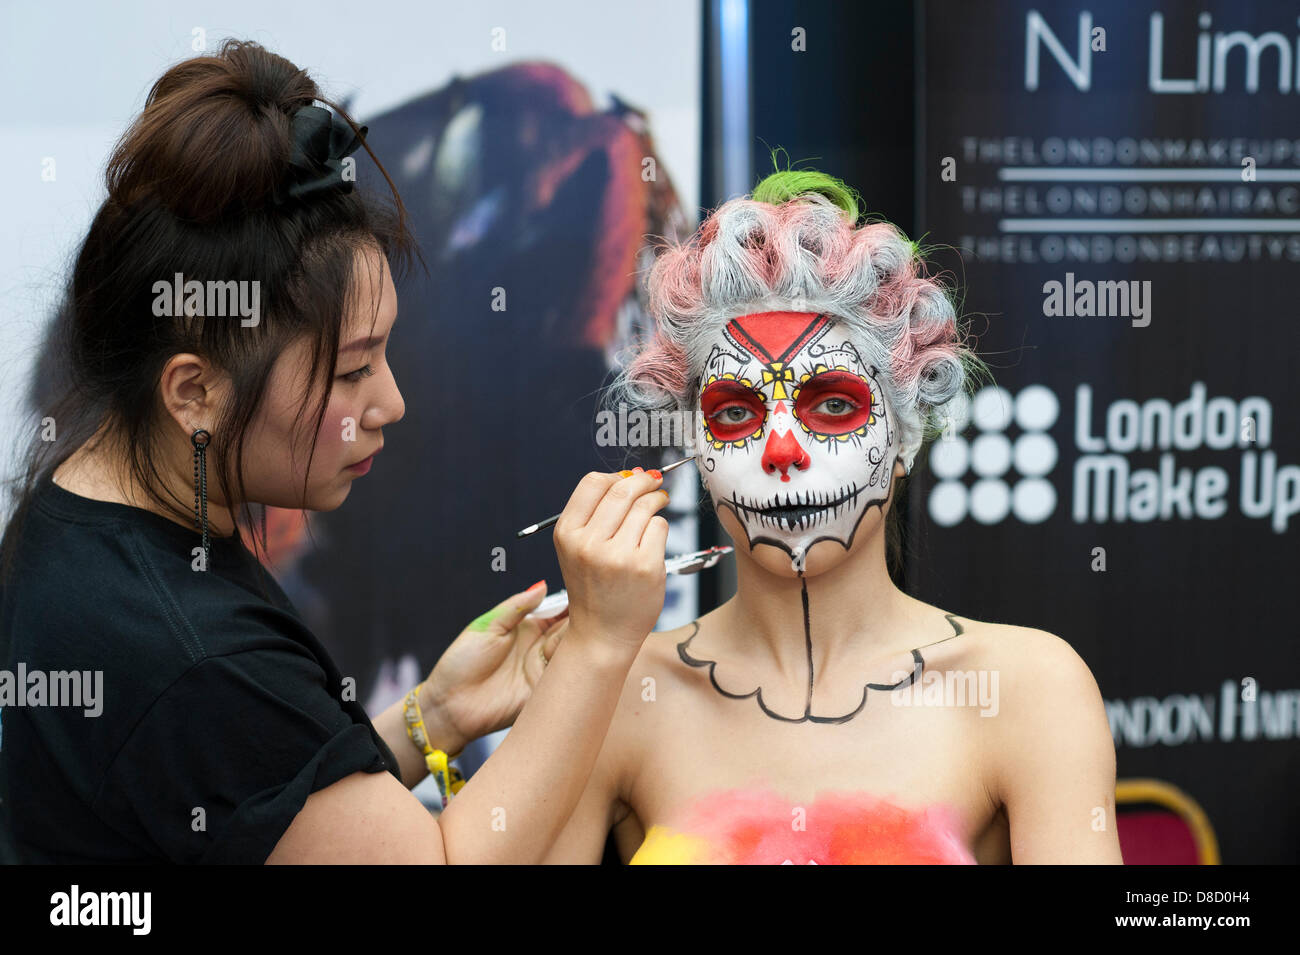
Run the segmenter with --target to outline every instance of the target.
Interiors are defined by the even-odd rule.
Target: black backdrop
[[[955,277],[999,391],[981,397],[979,421],[957,427],[946,446],[923,455],[908,495],[905,587],[920,598],[969,617],[1046,629],[1067,639],[1091,667],[1108,707],[1121,779],[1153,777],[1176,786],[1204,807],[1226,863],[1300,860],[1300,816],[1293,795],[1300,780],[1300,655],[1290,598],[1297,570],[1296,518],[1277,515],[1277,494],[1300,494],[1300,446],[1292,367],[1300,338],[1293,300],[1300,247],[1297,200],[1300,142],[1295,79],[1299,7],[1293,4],[1068,2],[882,4],[778,3],[759,0],[750,6],[755,176],[770,170],[769,145],[858,186],[870,209],[940,249],[935,259]],[[1278,51],[1263,51],[1257,91],[1246,90],[1246,49],[1228,51],[1223,89],[1182,93],[1151,90],[1152,13],[1162,14],[1160,83],[1197,77],[1198,38],[1222,33],[1279,34],[1289,47],[1290,88],[1280,92]],[[1044,283],[1069,281],[1150,283],[1150,319],[1046,316]],[[1037,89],[1026,88],[1026,37],[1032,9],[1061,49],[1039,34]],[[1088,32],[1090,76],[1080,90],[1079,17],[1086,12],[1105,33],[1104,53]],[[1159,422],[1181,405],[1187,440],[1161,442]],[[1107,468],[1112,477],[1104,515],[1090,496]],[[1145,415],[1153,427],[1150,448],[1128,427]],[[790,54],[791,29],[806,29],[808,52]],[[1271,465],[1272,508],[1256,499]],[[1246,155],[1263,175],[1244,183],[1239,173]],[[1193,431],[1211,410],[1211,443]],[[1242,441],[1242,418],[1261,427]]]

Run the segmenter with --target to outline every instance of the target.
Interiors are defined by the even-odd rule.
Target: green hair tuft
[[[811,194],[821,195],[843,210],[850,223],[857,224],[861,198],[857,191],[839,179],[819,171],[808,169],[801,170],[789,168],[781,170],[777,155],[785,153],[779,146],[771,152],[775,170],[756,185],[751,194],[751,200],[777,205]]]

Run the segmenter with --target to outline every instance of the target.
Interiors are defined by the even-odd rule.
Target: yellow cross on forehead
[[[794,382],[793,370],[786,366],[784,362],[774,362],[762,371],[762,380],[764,384],[774,384],[772,400],[779,400],[788,399],[784,384],[785,381]]]

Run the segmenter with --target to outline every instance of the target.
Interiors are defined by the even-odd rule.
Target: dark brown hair
[[[360,132],[345,110],[327,99],[301,68],[251,42],[227,40],[218,53],[185,60],[168,69],[150,90],[144,110],[118,142],[106,167],[107,194],[81,246],[46,351],[56,357],[58,387],[39,403],[37,418],[53,417],[59,440],[48,443],[36,435],[27,454],[9,531],[20,524],[36,485],[101,427],[128,453],[131,475],[163,509],[192,518],[192,502],[163,495],[155,461],[163,409],[157,392],[167,359],[185,351],[203,356],[232,377],[232,400],[211,427],[210,476],[250,528],[251,516],[242,473],[245,434],[263,400],[273,363],[288,344],[304,336],[313,344],[309,383],[324,381],[325,391],[315,412],[315,431],[320,429],[332,386],[342,325],[355,296],[356,253],[370,246],[384,253],[397,275],[416,253],[403,206],[390,177],[365,145],[391,195],[380,199],[357,188],[288,199],[284,188],[293,148],[292,115],[301,107],[323,102]],[[202,282],[258,281],[260,288],[259,322],[246,328],[237,318],[156,317],[154,284],[178,274]],[[17,533],[6,534],[4,562],[7,571]],[[309,413],[310,391],[304,395],[297,422]]]

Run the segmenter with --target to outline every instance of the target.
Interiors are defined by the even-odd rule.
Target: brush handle
[[[556,523],[561,515],[556,514],[536,524],[531,525],[517,532],[517,538],[522,538],[531,535]]]
[[[526,537],[555,524],[562,514],[555,514],[549,518],[525,528],[517,532],[517,539]],[[694,459],[694,455],[680,460],[660,469],[660,474],[665,474]]]
[[[723,545],[692,553],[665,559],[665,569],[667,573],[681,575],[692,574],[715,566],[721,558],[733,552],[734,548],[729,545]],[[534,611],[527,614],[527,618],[546,619],[556,616],[568,607],[568,596],[566,588],[547,596]]]

